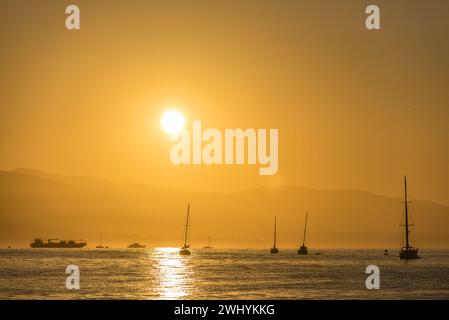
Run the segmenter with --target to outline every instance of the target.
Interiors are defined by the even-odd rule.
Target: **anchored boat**
[[[102,241],[102,237],[100,237],[100,244],[95,247],[98,249],[104,249],[109,247],[103,245]]]
[[[306,211],[305,223],[304,227],[303,242],[302,246],[297,250],[298,255],[306,255],[308,254],[308,250],[306,246],[305,245],[306,232],[307,224],[308,213]]]
[[[276,229],[276,217],[275,215],[274,228],[274,239],[273,248],[270,249],[270,253],[275,254],[279,253],[279,251],[276,247],[276,232],[277,234]]]
[[[87,245],[86,241],[81,241],[77,242],[73,240],[69,240],[49,239],[46,241],[40,238],[35,238],[30,244],[31,249],[32,248],[81,248]]]
[[[190,204],[188,204],[186,221],[185,230],[184,240],[184,244],[182,248],[180,250],[180,255],[190,255],[191,253],[189,249],[191,245],[187,244],[188,235],[189,219],[189,214]]]
[[[209,235],[208,240],[208,245],[202,248],[207,249],[212,249],[211,244],[211,238]]]
[[[143,245],[142,245],[138,243],[135,243],[128,245],[127,249],[128,248],[144,248],[147,246]]]
[[[402,226],[405,227],[405,246],[402,247],[399,253],[399,256],[401,260],[418,259],[422,258],[418,256],[418,249],[410,245],[409,236],[410,230],[410,226],[415,226],[410,224],[409,225],[408,208],[408,204],[409,202],[407,196],[407,179],[405,175],[404,180],[404,196],[405,218],[405,224]]]

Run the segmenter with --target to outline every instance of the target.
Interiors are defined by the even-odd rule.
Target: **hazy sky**
[[[337,188],[360,189],[387,195],[401,195],[403,174],[408,173],[412,197],[449,204],[449,105],[449,1],[217,1],[50,1],[1,0],[0,8],[0,169],[7,170],[24,167],[62,174],[86,175],[114,180],[205,191],[232,191],[262,185],[293,185],[316,188]],[[174,106],[183,112],[190,124],[193,119],[202,120],[204,127],[225,128],[279,128],[279,171],[276,176],[260,177],[257,166],[173,166],[169,159],[170,141],[158,123],[164,111]],[[365,7],[372,2],[380,6],[382,30],[370,32],[364,28]],[[65,6],[77,3],[81,10],[81,31],[65,30]]]

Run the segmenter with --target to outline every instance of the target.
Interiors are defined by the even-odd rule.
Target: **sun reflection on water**
[[[150,253],[155,262],[155,268],[160,272],[157,276],[158,280],[158,284],[157,293],[161,299],[181,299],[187,297],[190,292],[190,280],[192,272],[188,262],[191,257],[181,256],[179,254],[179,248],[156,248]]]

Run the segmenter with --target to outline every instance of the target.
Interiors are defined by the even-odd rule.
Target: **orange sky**
[[[114,180],[201,191],[231,191],[264,185],[293,185],[317,188],[361,189],[384,195],[400,196],[403,173],[410,177],[410,189],[413,197],[449,204],[449,141],[449,109],[447,103],[449,96],[449,1],[374,1],[380,6],[382,31],[368,31],[364,27],[366,1],[126,1],[76,1],[81,10],[81,31],[65,30],[65,3],[60,1],[16,1],[2,0],[0,6],[0,169],[8,170],[18,167],[27,167],[54,173],[92,176]],[[279,170],[276,176],[258,176],[258,166],[173,166],[169,159],[170,141],[159,125],[160,115],[172,106],[177,106],[189,121],[200,119],[206,128],[279,128]]]

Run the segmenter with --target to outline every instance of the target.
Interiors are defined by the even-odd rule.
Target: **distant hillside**
[[[300,241],[305,211],[309,212],[309,225],[308,242],[310,247],[398,247],[400,232],[399,226],[402,212],[401,199],[379,196],[360,191],[340,190],[331,191],[306,189],[295,187],[266,187],[228,194],[208,193],[194,193],[139,185],[115,183],[87,177],[76,177],[52,175],[26,169],[12,171],[0,171],[0,245],[25,246],[35,236],[86,239],[91,247],[102,237],[109,245],[122,246],[132,241],[143,242],[151,246],[180,245],[187,203],[191,203],[192,224],[191,237],[193,247],[206,245],[208,234],[212,236],[213,245],[233,247],[268,247],[271,243],[274,214],[278,216],[279,245],[285,247],[297,247]],[[416,224],[416,235],[418,247],[449,247],[449,207],[426,201],[413,201],[411,208]]]

